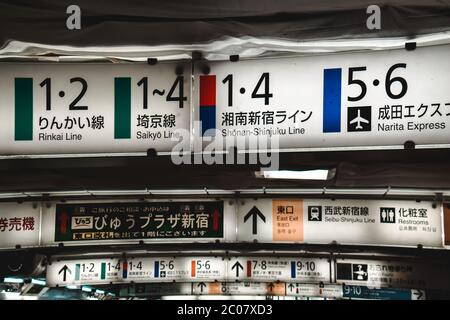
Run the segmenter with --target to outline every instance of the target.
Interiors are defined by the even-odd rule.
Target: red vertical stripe
[[[248,260],[247,263],[247,277],[251,277],[252,275],[252,261]]]
[[[196,262],[197,261],[193,260],[191,262],[191,277],[196,277]]]
[[[216,76],[214,75],[202,75],[204,76],[200,76],[200,106],[216,106]]]

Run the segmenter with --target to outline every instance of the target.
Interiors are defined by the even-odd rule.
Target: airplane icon
[[[361,130],[364,128],[361,125],[361,123],[365,123],[368,124],[369,122],[368,120],[362,117],[361,117],[360,113],[361,111],[359,108],[357,111],[357,117],[350,121],[350,124],[352,124],[356,123],[356,130]]]

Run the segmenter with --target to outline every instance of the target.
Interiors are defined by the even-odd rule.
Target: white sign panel
[[[366,147],[402,147],[406,141],[414,141],[416,145],[450,144],[450,95],[448,88],[450,69],[450,45],[420,47],[413,51],[396,50],[356,53],[343,53],[319,56],[239,61],[235,63],[225,62],[210,62],[208,75],[198,66],[195,79],[198,85],[195,99],[199,109],[197,120],[201,120],[203,136],[215,136],[217,140],[224,137],[236,139],[238,149],[256,149],[255,145],[250,144],[251,139],[276,138],[280,149],[345,148],[360,149]],[[218,132],[206,132],[210,129]]]
[[[237,280],[269,282],[285,281],[290,282],[330,282],[330,266],[328,260],[313,258],[297,258],[245,257],[234,258],[230,260],[222,257],[207,256],[203,257],[141,257],[129,258],[125,260],[117,258],[67,260],[55,261],[47,266],[47,282],[49,286],[64,285],[99,284],[111,283],[136,282],[148,283],[157,282],[211,282],[215,281],[224,282]],[[211,289],[219,292],[217,288]]]
[[[435,262],[431,261],[425,264],[414,261],[387,261],[365,260],[352,260],[336,259],[336,282],[348,285],[353,285],[380,288],[388,287],[395,288],[428,289],[445,289],[450,280],[447,270],[448,266]]]
[[[343,295],[343,286],[332,284],[311,284],[291,283],[277,282],[273,283],[257,282],[195,282],[191,283],[154,283],[136,284],[133,286],[124,287],[121,291],[121,296],[147,296],[170,295],[220,295],[253,296],[257,295],[270,296],[318,297],[333,298],[341,298]]]
[[[429,247],[443,247],[442,230],[442,206],[433,207],[432,202],[373,200],[279,199],[261,199],[254,201],[240,201],[238,211],[238,230],[237,241],[284,242],[329,243],[334,241],[341,244],[387,245],[395,246],[414,246],[421,245]]]
[[[161,151],[170,151],[177,142],[171,140],[176,129],[190,130],[190,64],[159,63],[153,66],[145,64],[0,64],[0,94],[2,98],[0,155],[17,155],[117,153],[144,152],[151,148]],[[177,66],[183,72],[176,73]]]
[[[51,264],[47,265],[47,286],[66,285],[75,285],[102,284],[113,282],[119,282],[122,278],[122,266],[119,259],[84,259],[86,260],[66,261],[53,261]]]
[[[151,258],[143,257],[141,258],[132,258],[125,260],[116,258],[112,259],[67,260],[54,262],[47,266],[47,282],[50,286],[61,285],[70,285],[116,283],[129,282],[170,282],[174,281],[187,282],[226,280],[226,263],[222,258],[216,257],[169,257]]]
[[[313,297],[336,298],[343,298],[343,289],[342,285],[326,284],[322,285],[314,284],[292,283],[286,283],[286,295],[291,296],[302,296]]]
[[[292,257],[288,258],[266,257],[239,257],[237,258],[232,258],[228,263],[227,271],[228,275],[228,279],[247,281],[253,281],[270,282],[274,281],[297,282],[302,282],[306,283],[313,282],[330,282],[330,267],[329,263],[326,259],[310,258],[296,258]]]
[[[197,295],[260,295],[266,295],[271,293],[274,287],[274,284],[268,283],[246,282],[213,282],[207,283],[201,282],[199,283],[192,283],[192,294]]]
[[[0,203],[0,248],[14,248],[19,245],[23,247],[32,246],[39,246],[40,217],[39,212],[39,206],[28,202],[26,203]]]

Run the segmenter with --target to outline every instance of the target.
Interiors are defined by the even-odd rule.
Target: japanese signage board
[[[56,64],[0,64],[0,93],[2,105],[0,133],[3,138],[0,142],[0,155],[88,154],[145,152],[151,148],[161,152],[170,151],[177,142],[173,139],[176,129],[190,130],[190,76],[191,68],[189,63],[159,63],[153,66],[141,64]]]
[[[343,298],[343,290],[342,285],[330,284],[322,284],[320,285],[316,284],[298,283],[286,283],[286,295],[291,296],[301,296],[314,297],[337,298]]]
[[[34,205],[31,203],[0,203],[0,248],[14,248],[19,245],[23,247],[35,246],[39,246],[40,216],[39,211],[40,209],[38,205]]]
[[[131,295],[136,297],[143,296],[182,295],[213,295],[260,296],[281,296],[310,297],[343,298],[343,285],[327,284],[313,284],[291,283],[278,282],[274,283],[254,282],[193,282],[191,283],[141,283],[122,287],[120,291],[120,296],[126,297]]]
[[[340,244],[401,246],[414,247],[421,245],[425,247],[442,248],[444,244],[442,215],[443,210],[441,205],[435,206],[430,201],[380,200],[343,200],[282,198],[264,199],[217,200],[206,200],[190,199],[173,201],[165,199],[148,201],[118,200],[114,202],[94,201],[76,201],[64,203],[52,202],[34,205],[30,203],[1,203],[0,208],[0,249],[17,246],[47,246],[62,243],[66,245],[82,245],[121,244],[142,242],[213,242],[217,240],[227,242],[270,242],[327,244],[333,241]],[[42,210],[42,223],[39,219]]]
[[[132,258],[125,260],[116,258],[108,259],[65,260],[53,262],[47,266],[47,283],[49,286],[62,285],[71,285],[94,284],[133,282],[165,282],[180,281],[189,282],[222,280],[226,279],[226,264],[221,257],[157,257],[153,258],[143,257],[141,258]]]
[[[365,260],[352,260],[336,259],[336,282],[348,285],[364,286],[378,288],[385,288],[389,287],[394,288],[417,289],[443,289],[450,281],[450,277],[446,271],[448,266],[433,261],[426,264],[414,261],[387,261]]]
[[[208,74],[203,73],[204,68],[198,66],[195,76],[196,88],[195,96],[198,118],[202,124],[201,132],[204,136],[235,139],[235,145],[240,149],[256,150],[250,139],[277,138],[279,150],[365,148],[389,148],[402,147],[406,141],[414,141],[416,145],[432,147],[436,144],[450,144],[450,94],[448,90],[448,75],[450,71],[450,45],[420,47],[412,52],[402,49],[370,52],[346,53],[319,56],[248,60],[231,63],[227,61],[209,63]]]
[[[308,283],[327,282],[331,282],[330,267],[329,263],[326,259],[310,258],[288,258],[266,257],[261,257],[247,258],[240,257],[232,258],[228,263],[228,272],[229,278],[245,281],[271,281],[275,278],[280,281],[291,282],[300,282]]]
[[[387,245],[398,246],[416,246],[420,244],[429,247],[442,247],[442,206],[434,206],[431,202],[372,200],[279,199],[261,199],[257,200],[240,201],[238,209],[238,228],[237,241],[285,242],[329,243],[335,241],[341,244]]]
[[[256,282],[276,282],[281,281],[310,283],[331,282],[330,265],[326,259],[304,258],[240,257],[229,260],[223,257],[210,256],[198,257],[189,257],[180,256],[176,257],[133,257],[126,259],[113,258],[52,261],[47,267],[47,282],[50,286],[63,285],[98,284],[106,283],[141,282],[145,283],[164,282],[209,282],[216,281],[223,282],[241,280]],[[276,287],[271,286],[271,290],[275,292]],[[213,291],[220,288],[212,288]]]
[[[215,282],[205,283],[202,282],[198,283],[192,283],[192,290],[191,294],[198,295],[278,295],[277,287],[283,286],[284,289],[284,284],[278,283],[277,284],[271,283],[245,282]],[[280,295],[284,295],[282,291]]]
[[[56,203],[46,210],[46,217],[52,216],[46,222],[54,225],[53,239],[46,239],[46,242],[69,242],[87,244],[109,241],[121,242],[134,240],[153,241],[161,241],[194,240],[213,241],[217,239],[223,239],[225,235],[224,226],[224,201],[159,201],[157,202],[116,202],[112,203],[96,202],[86,202],[62,204]]]
[[[360,286],[344,285],[343,288],[343,297],[351,299],[368,299],[375,300],[373,299],[390,300],[426,300],[426,295],[424,290],[414,289],[402,289],[380,288],[371,288],[364,286]]]

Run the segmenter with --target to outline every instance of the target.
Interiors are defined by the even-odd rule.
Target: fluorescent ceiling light
[[[97,289],[96,292],[98,294],[103,294],[106,293],[102,290]]]
[[[75,285],[67,285],[66,288],[71,290],[75,290],[80,288],[79,287]]]
[[[6,277],[8,278],[4,278],[4,283],[23,283],[24,281],[23,279],[19,278],[12,278]]]
[[[40,285],[42,286],[46,286],[46,281],[42,280],[34,279],[33,278],[31,282],[34,284]]]
[[[327,169],[319,169],[317,170],[310,170],[300,171],[284,170],[270,171],[262,170],[255,173],[256,177],[260,177],[270,179],[284,179],[307,180],[326,180],[330,179],[329,174],[331,171]]]
[[[82,291],[86,292],[90,292],[88,293],[92,292],[92,288],[85,286],[83,286],[82,289]]]

